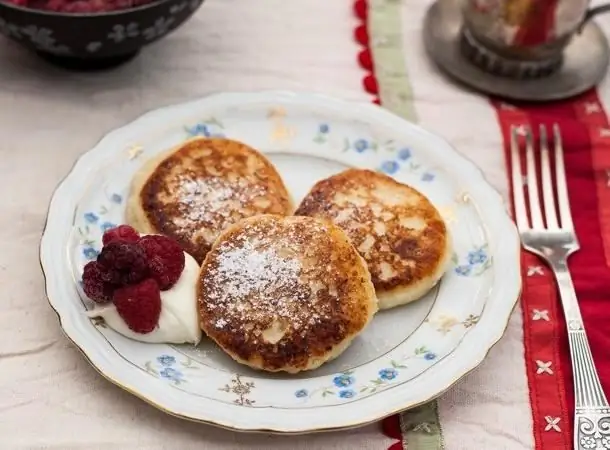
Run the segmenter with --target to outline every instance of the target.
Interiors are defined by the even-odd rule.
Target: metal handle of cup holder
[[[608,4],[604,4],[588,9],[585,14],[583,20],[579,26],[578,31],[580,33],[586,24],[596,15],[610,11],[610,3]]]

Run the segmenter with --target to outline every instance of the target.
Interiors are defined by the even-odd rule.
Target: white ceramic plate
[[[49,301],[58,314],[65,333],[107,379],[170,414],[238,430],[294,433],[335,429],[362,425],[433,399],[478,365],[503,333],[520,292],[519,238],[498,194],[487,184],[479,170],[441,139],[373,105],[357,104],[319,96],[280,92],[220,94],[189,103],[156,110],[107,135],[95,148],[83,155],[53,195],[41,244],[41,256]],[[83,312],[91,306],[79,289],[83,265],[97,255],[103,230],[124,221],[124,201],[132,175],[146,159],[196,134],[225,136],[242,141],[270,155],[297,203],[316,181],[351,166],[380,170],[424,192],[445,216],[453,236],[455,249],[453,265],[436,289],[414,304],[377,314],[372,323],[341,357],[317,370],[297,376],[265,374],[238,365],[207,340],[197,347],[137,343],[86,317]]]

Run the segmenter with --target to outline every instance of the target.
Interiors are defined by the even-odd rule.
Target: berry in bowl
[[[92,70],[113,67],[129,60],[137,54],[141,48],[165,36],[185,22],[200,6],[204,0],[0,0],[0,33],[27,48],[34,51],[48,61],[67,68],[79,70]]]

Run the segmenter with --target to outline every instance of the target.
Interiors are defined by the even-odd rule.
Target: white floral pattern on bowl
[[[42,11],[30,11],[0,2],[1,15],[0,22],[0,33],[22,45],[47,56],[53,61],[58,63],[62,61],[71,65],[68,61],[85,60],[91,63],[87,67],[97,67],[102,59],[106,59],[108,64],[112,64],[111,59],[116,59],[116,63],[127,60],[142,47],[165,36],[186,21],[201,4],[203,0],[169,0],[165,2],[155,2],[136,8],[127,9],[106,14],[99,14],[87,18],[87,22],[82,28],[82,32],[74,33],[75,26],[70,14],[46,14]],[[81,68],[86,66],[82,61],[76,65]]]

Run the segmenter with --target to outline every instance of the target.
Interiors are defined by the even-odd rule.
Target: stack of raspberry
[[[84,268],[83,285],[85,294],[95,302],[101,304],[113,302],[119,314],[132,331],[139,333],[149,333],[156,327],[161,311],[161,292],[169,289],[178,281],[185,266],[185,256],[179,245],[174,241],[164,236],[154,235],[140,236],[131,226],[121,225],[105,232],[103,236],[103,247],[96,261],[89,262]]]
[[[72,13],[96,13],[123,10],[134,8],[151,2],[154,0],[0,0],[9,3],[24,7],[55,12]]]

